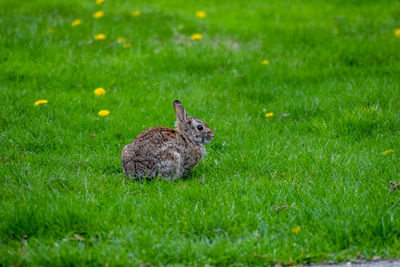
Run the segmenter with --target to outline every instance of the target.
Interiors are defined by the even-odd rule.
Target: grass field
[[[400,3],[396,1],[271,1],[193,1],[189,0],[131,1],[107,0],[97,5],[95,0],[57,0],[13,1],[0,1],[0,265],[147,265],[176,264],[201,266],[299,264],[400,257],[400,190],[391,191],[390,180],[400,181],[400,29]],[[155,181],[141,183],[127,180],[122,172],[120,154],[123,147],[142,131],[153,126],[173,127],[175,118],[172,103],[174,99],[180,99],[190,114],[204,120],[215,131],[215,139],[207,146],[208,154],[186,179],[173,182]],[[97,88],[105,88],[106,95],[97,96],[92,92]],[[196,11],[206,11],[206,18],[197,18]],[[108,110],[110,114],[104,117],[98,115],[99,110]],[[192,34],[202,34],[202,39],[192,40]],[[103,16],[93,17],[95,11],[105,11]],[[97,34],[104,34],[103,40],[94,40]],[[34,106],[40,98],[49,102]]]

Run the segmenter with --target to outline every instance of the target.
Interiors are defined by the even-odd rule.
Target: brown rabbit
[[[151,179],[156,177],[160,177],[171,180],[184,176],[190,169],[197,165],[202,158],[206,153],[204,145],[208,143],[213,139],[214,135],[213,131],[202,121],[192,116],[186,116],[186,111],[180,101],[176,100],[173,102],[176,116],[176,129],[172,129],[164,127],[156,127],[148,129],[138,135],[133,142],[125,146],[122,152],[122,161],[124,170],[126,175],[135,179],[140,178],[144,178]]]

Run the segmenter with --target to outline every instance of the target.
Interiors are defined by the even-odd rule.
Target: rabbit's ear
[[[184,107],[179,100],[175,100],[173,104],[174,104],[174,107],[177,121],[184,122],[186,121],[186,112]]]

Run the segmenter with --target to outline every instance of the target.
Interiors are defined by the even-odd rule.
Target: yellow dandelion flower
[[[293,228],[292,227],[291,231],[296,234],[298,234],[300,231],[300,226],[297,226]]]
[[[98,96],[106,94],[106,90],[103,89],[105,88],[98,88],[94,90],[94,94]]]
[[[71,23],[72,28],[73,27],[75,27],[81,24],[81,20],[79,19],[77,19],[75,20]]]
[[[138,17],[137,16],[141,15],[141,11],[137,11],[139,10],[132,12],[132,14],[130,14],[134,17]]]
[[[261,64],[266,65],[270,64],[270,61],[268,60],[263,60],[261,63]]]
[[[122,37],[119,37],[117,40],[118,43],[122,43],[126,41],[126,38]]]
[[[267,117],[271,117],[275,114],[272,112],[268,113],[266,113],[265,116]]]
[[[104,117],[109,115],[110,113],[110,111],[108,110],[100,110],[98,113],[99,116]]]
[[[98,5],[103,3],[105,1],[103,0],[96,0],[96,4],[98,4]]]
[[[205,18],[206,16],[206,12],[204,11],[197,11],[196,13],[196,17],[199,18]]]
[[[98,11],[94,13],[93,17],[97,19],[100,18],[104,16],[104,12],[102,11]]]
[[[96,35],[95,36],[95,40],[102,40],[106,39],[106,35],[101,33]]]
[[[133,46],[129,43],[125,43],[123,46],[123,48],[129,48]]]
[[[381,154],[386,155],[394,152],[394,150],[393,149],[389,149],[385,151]]]
[[[396,37],[400,37],[400,28],[398,28],[394,30],[394,34]]]
[[[201,34],[193,34],[191,37],[192,40],[201,40],[203,37],[203,35]]]
[[[41,100],[37,100],[34,104],[34,106],[39,106],[39,105],[48,103],[48,100],[40,99]]]

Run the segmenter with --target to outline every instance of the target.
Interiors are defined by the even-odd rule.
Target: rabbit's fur
[[[180,101],[174,100],[174,106],[176,117],[176,129],[172,129],[164,127],[156,127],[148,129],[138,135],[133,142],[125,146],[122,152],[122,163],[126,176],[134,178],[144,178],[151,179],[157,177],[168,179],[175,179],[183,176],[192,168],[197,165],[202,158],[206,153],[204,145],[208,143],[213,139],[214,135],[213,131],[202,121],[192,116],[186,116],[186,111]]]

